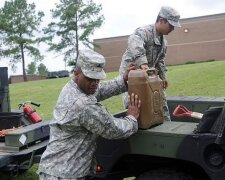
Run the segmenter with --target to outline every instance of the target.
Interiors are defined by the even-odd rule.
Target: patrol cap
[[[163,18],[167,19],[167,20],[172,26],[181,27],[180,23],[179,22],[180,14],[174,9],[168,6],[162,6],[159,13],[159,16]]]
[[[106,77],[106,75],[103,69],[103,68],[105,64],[105,59],[103,56],[96,52],[92,50],[88,49],[84,50],[79,51],[79,55],[77,63],[77,66],[81,67],[81,69],[84,75],[87,77],[94,79],[105,79]]]

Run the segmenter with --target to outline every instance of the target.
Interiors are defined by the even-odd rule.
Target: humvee
[[[96,179],[119,180],[128,177],[136,177],[137,180],[225,180],[225,174],[225,112],[224,97],[206,97],[184,96],[182,97],[168,97],[168,105],[170,110],[172,121],[170,122],[166,121],[159,125],[143,130],[139,129],[138,132],[127,139],[117,140],[108,140],[101,138],[99,139],[98,146],[95,156],[97,160],[96,172],[92,174],[92,178]],[[177,105],[182,105],[194,112],[204,113],[202,119],[200,120],[190,117],[175,117],[171,114]],[[122,117],[126,115],[126,112],[122,112],[114,115],[117,117]]]
[[[172,120],[171,122],[165,122],[145,130],[139,129],[137,133],[126,139],[114,140],[109,140],[99,137],[97,150],[95,154],[97,165],[94,173],[90,175],[89,179],[96,179],[119,180],[128,177],[136,177],[137,180],[166,180],[225,180],[225,174],[225,102],[224,97],[218,97],[175,96],[167,98]],[[0,171],[19,172],[25,171],[31,167],[33,163],[38,163],[41,155],[44,151],[47,145],[49,137],[49,130],[48,121],[44,121],[34,124],[29,124],[22,111],[15,111],[10,108],[7,68],[0,68],[0,130],[9,126],[22,127],[8,133],[5,136],[0,142]],[[202,120],[198,120],[191,117],[173,117],[172,112],[178,105],[182,105],[194,112],[204,113]],[[126,111],[114,114],[115,117],[122,117],[126,116]]]

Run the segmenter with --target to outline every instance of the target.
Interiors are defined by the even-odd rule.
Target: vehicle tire
[[[137,177],[135,180],[195,180],[192,176],[184,172],[170,169],[158,169],[156,170],[152,170],[144,173]]]
[[[26,173],[29,169],[20,169],[18,172],[18,174],[22,174]]]

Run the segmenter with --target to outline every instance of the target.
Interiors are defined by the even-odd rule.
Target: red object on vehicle
[[[103,172],[103,167],[99,165],[97,165],[96,168],[96,172]]]
[[[34,110],[33,109],[30,105],[24,104],[23,107],[23,111],[33,123],[37,123],[42,121],[41,117],[40,117],[36,111]]]
[[[173,113],[173,116],[178,117],[187,116],[199,119],[201,119],[203,115],[202,113],[194,112],[193,112],[189,110],[184,106],[180,105],[178,105],[175,109]]]

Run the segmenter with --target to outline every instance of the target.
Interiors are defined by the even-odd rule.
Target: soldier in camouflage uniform
[[[39,166],[38,173],[41,180],[60,180],[58,179],[82,180],[86,179],[92,168],[95,169],[95,159],[93,158],[93,154],[96,149],[96,141],[99,136],[109,139],[125,138],[135,133],[138,129],[137,119],[140,112],[140,101],[137,95],[132,94],[129,98],[128,115],[123,118],[115,118],[98,102],[112,96],[117,95],[126,91],[127,87],[128,71],[135,68],[135,65],[129,67],[123,78],[119,77],[109,81],[99,84],[100,79],[105,79],[106,75],[103,69],[105,62],[105,60],[103,56],[91,50],[80,51],[77,65],[74,71],[74,78],[65,85],[60,94],[53,114],[54,118],[50,125],[50,139],[46,150],[43,154]]]
[[[168,82],[166,77],[166,73],[167,69],[165,63],[165,59],[167,47],[167,42],[165,36],[174,30],[174,27],[181,27],[179,20],[180,16],[178,12],[174,9],[170,7],[162,6],[159,13],[155,24],[142,27],[136,29],[134,33],[129,37],[128,41],[128,45],[127,49],[123,55],[122,60],[120,67],[120,74],[124,74],[126,69],[131,62],[134,62],[138,68],[144,69],[148,69],[149,67],[153,67],[157,69],[160,77],[163,82],[163,88],[166,89],[168,86]],[[170,115],[166,100],[166,95],[165,95],[164,108],[163,106],[164,112],[164,119],[170,121]],[[127,103],[126,98],[126,93],[124,98],[124,102],[125,108]]]

